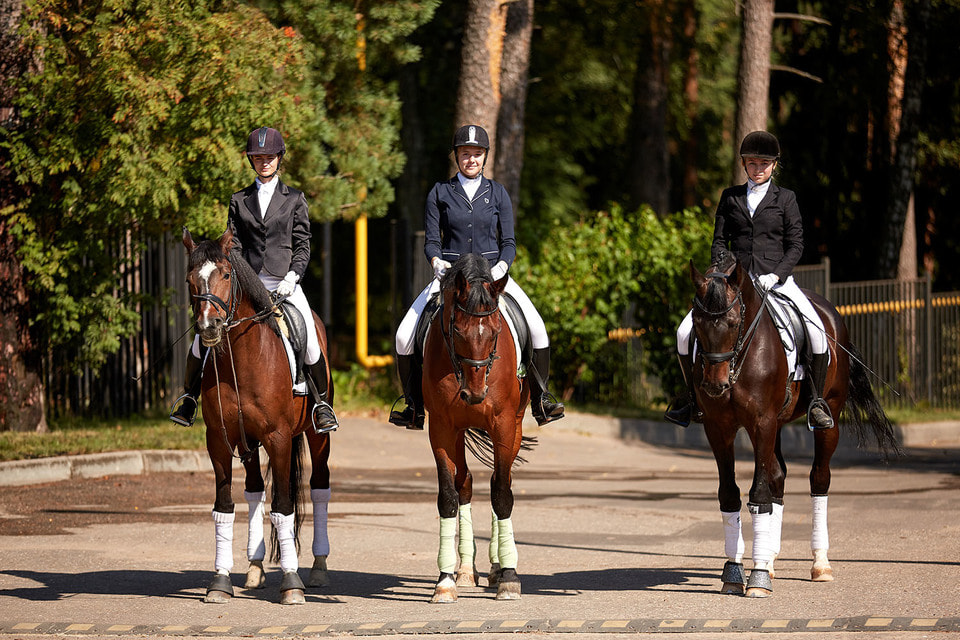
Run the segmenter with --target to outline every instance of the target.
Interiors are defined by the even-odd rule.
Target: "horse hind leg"
[[[265,554],[264,524],[265,504],[265,491],[253,492],[244,491],[244,497],[248,504],[248,523],[247,556],[249,564],[246,575],[244,589],[259,589],[264,587],[266,580],[263,565]]]
[[[813,495],[812,500],[812,513],[813,529],[811,537],[811,544],[814,560],[811,570],[811,579],[815,582],[829,582],[834,580],[833,571],[826,554],[829,548],[829,539],[827,523],[827,509],[828,497],[824,495]]]
[[[314,529],[312,550],[314,558],[307,584],[311,587],[324,587],[330,585],[330,579],[327,567],[327,559],[330,549],[327,527],[328,507],[332,490],[328,489],[311,489],[311,499],[313,506],[313,519]]]

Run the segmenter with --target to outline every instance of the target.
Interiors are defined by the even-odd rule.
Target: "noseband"
[[[448,353],[451,359],[455,375],[459,386],[463,389],[463,364],[473,367],[476,371],[485,366],[484,382],[487,381],[494,361],[500,357],[496,355],[500,330],[494,336],[492,349],[487,358],[480,360],[468,358],[458,354],[454,344],[453,334],[455,325],[457,310],[472,317],[484,318],[499,312],[499,306],[483,311],[470,311],[457,302],[451,312],[447,330],[443,332]]]
[[[739,304],[739,321],[737,327],[737,339],[733,350],[724,352],[712,352],[700,351],[700,354],[706,362],[712,365],[717,365],[729,361],[730,365],[728,377],[730,386],[736,383],[742,370],[743,363],[741,359],[742,354],[752,341],[765,306],[762,302],[758,311],[746,331],[744,331],[746,309],[743,301],[742,290],[736,286],[736,297],[723,309],[719,311],[708,310],[697,296],[694,297],[694,303],[700,312],[712,319],[717,319],[726,315],[735,305]],[[706,277],[722,280],[728,285],[730,276],[722,272],[706,273]]]

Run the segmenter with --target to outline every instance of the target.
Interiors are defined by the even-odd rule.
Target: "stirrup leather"
[[[188,428],[194,424],[198,407],[198,400],[188,393],[184,393],[176,399],[170,414],[169,419],[175,423]]]

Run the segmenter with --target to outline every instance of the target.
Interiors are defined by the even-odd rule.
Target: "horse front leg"
[[[451,603],[457,600],[457,583],[454,575],[457,568],[456,534],[458,525],[459,500],[455,480],[457,469],[455,461],[458,457],[455,452],[457,442],[462,442],[462,438],[458,439],[453,433],[453,426],[449,424],[440,424],[439,416],[431,415],[430,426],[430,438],[437,467],[438,479],[438,498],[437,502],[440,525],[439,536],[439,547],[437,560],[439,575],[431,603]]]
[[[724,551],[726,559],[721,576],[722,584],[720,594],[744,595],[746,582],[742,559],[745,551],[745,545],[742,533],[741,509],[742,505],[739,488],[736,483],[735,468],[735,428],[730,435],[724,436],[719,426],[712,425],[705,429],[717,465],[719,482],[718,495],[724,534]]]
[[[770,571],[776,550],[780,542],[773,539],[777,532],[774,526],[774,499],[783,494],[783,473],[776,456],[777,434],[780,425],[772,419],[762,418],[758,421],[756,431],[751,435],[753,442],[755,459],[754,478],[748,506],[753,522],[753,569],[748,580],[745,595],[749,597],[769,597],[772,593],[772,583]]]
[[[511,449],[507,450],[502,441],[498,443],[496,435],[492,434],[495,443],[494,452],[495,461],[491,482],[492,515],[490,552],[491,556],[491,575],[490,584],[496,584],[498,589],[496,599],[501,600],[515,600],[521,598],[521,583],[517,573],[518,557],[512,522],[512,511],[514,503],[511,469],[520,446],[520,427],[518,419],[514,430],[515,436]],[[497,543],[494,551],[494,539]]]
[[[465,449],[463,445],[464,433],[458,436],[455,484],[458,494],[458,548],[459,564],[456,575],[456,583],[458,587],[477,587],[478,581],[475,561],[476,555],[476,548],[472,517],[472,489],[473,477],[466,464]]]
[[[811,569],[811,579],[816,582],[828,582],[834,580],[833,570],[828,559],[829,540],[828,521],[828,494],[831,480],[830,461],[839,441],[838,428],[814,430],[815,454],[810,476],[812,520],[811,549],[813,556],[813,565]],[[840,413],[834,409],[834,421]]]
[[[235,510],[231,494],[232,474],[232,453],[221,440],[212,436],[208,429],[207,438],[207,448],[214,470],[216,485],[216,498],[212,513],[215,529],[215,576],[207,588],[204,603],[226,603],[234,594],[230,573],[234,565],[233,550],[233,542]]]
[[[307,584],[311,587],[324,587],[330,584],[327,563],[330,547],[327,528],[328,520],[328,507],[331,495],[329,466],[330,438],[328,433],[316,434],[311,428],[308,432],[308,444],[311,453],[312,467],[310,482],[313,511],[313,538],[312,551],[314,558]]]
[[[264,523],[265,507],[265,499],[264,482],[260,467],[259,448],[255,448],[243,461],[245,472],[244,498],[248,505],[248,519],[247,552],[248,565],[244,587],[248,589],[261,589],[265,584],[265,573],[263,565],[265,554]]]

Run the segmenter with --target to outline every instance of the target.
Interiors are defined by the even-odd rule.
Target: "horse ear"
[[[192,253],[195,247],[196,246],[188,229],[186,226],[182,226],[183,230],[182,241],[188,252]]]
[[[696,268],[692,259],[690,259],[689,264],[689,268],[690,276],[691,280],[696,288],[700,289],[704,283],[706,279],[704,275]]]
[[[495,297],[499,297],[504,291],[509,278],[509,276],[505,274],[500,280],[494,280],[491,285],[490,290],[491,294]]]
[[[222,234],[218,241],[222,251],[225,255],[229,255],[232,247],[234,234],[233,234],[232,230],[228,227],[226,231]]]

